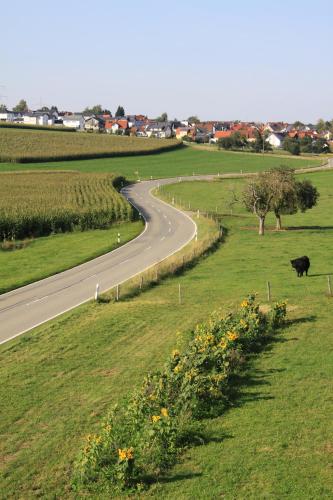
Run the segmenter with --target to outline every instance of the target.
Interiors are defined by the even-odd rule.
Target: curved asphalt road
[[[171,206],[153,197],[150,192],[152,188],[164,184],[175,183],[179,179],[164,179],[144,182],[126,187],[122,192],[127,198],[142,214],[146,221],[145,230],[135,239],[115,250],[91,261],[45,279],[7,293],[0,295],[0,344],[5,342],[89,300],[93,298],[97,282],[101,293],[125,281],[172,254],[184,246],[195,236],[196,225],[188,216]],[[183,179],[190,180],[208,179],[214,176],[197,176]]]

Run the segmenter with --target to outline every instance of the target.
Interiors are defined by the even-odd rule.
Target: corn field
[[[178,147],[181,143],[175,139],[143,138],[79,132],[71,133],[57,131],[31,130],[8,128],[0,128],[0,162],[16,162],[21,163],[47,161],[55,161],[124,156],[156,153]]]
[[[114,187],[120,179],[111,174],[85,174],[73,172],[45,172],[34,172],[0,173],[0,237],[4,240],[13,240],[47,235],[60,232],[81,231],[97,228],[106,228],[117,222],[132,220],[135,216],[133,209]]]

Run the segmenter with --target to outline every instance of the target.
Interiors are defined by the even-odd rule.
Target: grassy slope
[[[288,217],[289,225],[324,226],[322,230],[309,229],[269,233],[260,240],[255,231],[241,228],[256,223],[252,217],[239,212],[237,217],[224,217],[229,233],[226,243],[214,254],[183,276],[167,280],[163,284],[128,302],[104,305],[86,305],[1,347],[1,401],[5,402],[2,421],[3,489],[8,497],[71,497],[69,486],[70,463],[80,445],[80,436],[94,430],[107,408],[139,383],[147,370],[159,367],[176,342],[178,330],[184,331],[219,305],[226,309],[251,290],[258,290],[260,300],[265,301],[266,279],[271,279],[274,299],[288,297],[293,321],[265,353],[253,360],[234,406],[226,415],[206,424],[212,437],[208,444],[188,451],[183,463],[172,471],[168,480],[154,487],[148,494],[160,498],[252,498],[329,498],[333,491],[330,463],[333,404],[330,389],[332,382],[331,300],[325,296],[327,273],[333,270],[332,242],[333,212],[329,186],[333,173],[325,172],[310,176],[321,192],[320,206],[302,215]],[[180,184],[170,189],[184,199],[188,195],[193,204],[215,207],[231,181],[220,184]],[[297,279],[289,264],[289,258],[308,253],[312,260],[311,277]],[[185,304],[177,306],[177,282],[182,284]]]
[[[141,232],[143,227],[141,222],[118,224],[107,230],[97,230],[54,235],[33,240],[26,248],[13,251],[0,251],[0,293],[10,290],[57,273],[103,254],[117,247],[117,235],[120,231],[122,244],[136,236]]]
[[[0,163],[0,171],[34,169],[61,169],[78,170],[84,172],[117,172],[131,179],[157,177],[167,177],[198,174],[206,174],[222,172],[253,172],[284,164],[296,168],[319,165],[322,161],[321,159],[280,158],[272,156],[266,156],[218,151],[207,151],[184,147],[178,150],[164,153],[141,157],[129,157],[78,161],[33,163],[21,165],[8,163]]]

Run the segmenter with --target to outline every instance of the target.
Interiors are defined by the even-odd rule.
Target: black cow
[[[307,276],[308,274],[308,270],[310,266],[310,261],[308,257],[307,256],[303,256],[292,260],[290,261],[292,266],[296,271],[298,277],[302,277],[305,271]]]

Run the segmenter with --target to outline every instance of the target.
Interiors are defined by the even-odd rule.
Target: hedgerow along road
[[[147,181],[128,186],[122,190],[123,195],[135,206],[145,219],[145,229],[138,237],[113,251],[74,268],[4,294],[0,295],[0,344],[4,343],[81,304],[94,298],[98,283],[100,294],[124,282],[179,250],[194,238],[197,229],[194,221],[184,213],[156,198],[151,194],[151,190],[161,185],[175,183],[181,179],[167,179]],[[183,178],[183,180],[210,180],[214,176],[194,176]]]

